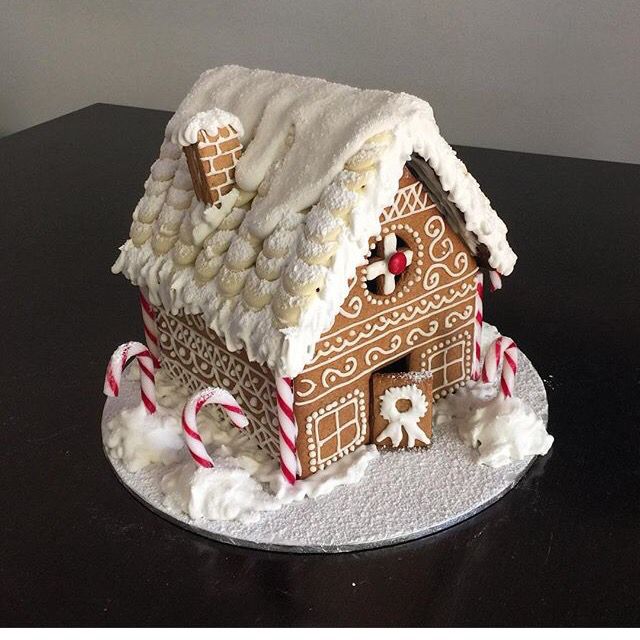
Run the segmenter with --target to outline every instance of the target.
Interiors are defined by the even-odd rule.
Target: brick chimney
[[[235,181],[235,166],[242,152],[242,146],[237,132],[230,124],[217,129],[213,134],[203,129],[199,129],[196,143],[183,147],[192,179],[195,194],[197,199],[206,204],[214,204],[234,187]]]

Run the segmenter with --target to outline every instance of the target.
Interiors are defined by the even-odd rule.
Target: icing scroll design
[[[459,320],[465,321],[471,317],[473,312],[473,305],[467,305],[462,313],[454,310],[445,317],[444,324],[445,328],[453,328],[458,321]]]
[[[454,248],[451,239],[444,237],[446,229],[444,220],[437,214],[427,220],[424,227],[425,234],[432,239],[428,251],[432,263],[426,271],[423,280],[423,286],[425,290],[430,291],[441,285],[441,275],[443,271],[454,279],[466,271],[469,265],[469,260],[465,251],[461,251],[453,257],[453,269],[446,264],[446,260],[453,254]],[[438,255],[435,253],[439,249]]]
[[[408,333],[406,343],[410,346],[414,346],[425,339],[432,337],[437,332],[439,324],[437,320],[431,320],[428,325],[427,331],[420,327],[417,327],[413,329]]]
[[[313,394],[317,386],[316,383],[309,379],[303,378],[304,379],[297,378],[295,382],[295,389],[296,395],[300,398],[305,398]],[[303,391],[300,387],[302,385],[306,385],[307,389]]]
[[[345,378],[355,373],[358,367],[358,360],[354,357],[350,357],[345,360],[343,369],[333,368],[328,368],[324,370],[321,379],[322,384],[326,389],[340,378]]]
[[[381,347],[373,347],[366,352],[365,357],[365,364],[370,366],[371,365],[379,360],[381,355],[389,355],[399,349],[402,344],[402,338],[398,335],[394,335],[390,342],[389,348],[385,349]]]
[[[429,256],[433,262],[438,262],[446,260],[454,251],[453,244],[449,238],[444,238],[446,230],[444,219],[437,215],[433,215],[426,222],[424,228],[426,235],[433,239],[429,246]],[[441,250],[439,255],[435,255],[435,252],[439,247]]]
[[[339,315],[343,316],[347,318],[352,319],[356,318],[360,313],[362,309],[362,299],[358,296],[353,296],[339,311]]]

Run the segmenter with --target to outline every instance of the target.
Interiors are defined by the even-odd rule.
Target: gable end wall
[[[370,380],[372,373],[403,357],[407,370],[432,369],[435,400],[466,383],[471,371],[474,331],[476,262],[466,246],[451,229],[421,183],[405,168],[394,203],[381,214],[382,233],[370,241],[371,250],[387,233],[396,233],[414,253],[412,263],[398,279],[394,293],[390,295],[378,295],[369,291],[366,284],[365,267],[359,268],[350,291],[333,326],[318,342],[314,359],[294,381],[296,418],[299,430],[297,445],[303,478],[329,466],[360,445],[370,443]]]

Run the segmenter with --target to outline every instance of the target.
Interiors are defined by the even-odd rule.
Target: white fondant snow
[[[437,403],[437,418],[454,426],[463,442],[469,446],[478,449],[478,462],[496,468],[521,460],[533,455],[544,455],[550,450],[554,438],[547,433],[545,425],[526,402],[516,397],[504,398],[496,394],[495,385],[469,382],[466,386]]]
[[[159,483],[169,470],[164,465],[152,464],[135,474],[127,471],[120,461],[106,451],[115,471],[125,485],[145,503],[171,520],[205,536],[231,543],[270,549],[304,552],[335,552],[374,547],[416,538],[452,525],[470,516],[496,500],[515,484],[531,463],[531,457],[496,469],[477,463],[477,452],[464,444],[451,424],[435,424],[432,447],[418,450],[398,450],[382,452],[368,460],[364,479],[349,486],[342,486],[319,498],[298,501],[276,511],[262,512],[259,522],[246,523],[236,520],[223,521],[191,518],[180,510],[166,508]],[[526,401],[546,423],[547,405],[544,385],[526,356],[521,354],[519,359],[520,367],[516,381],[516,393]],[[124,408],[139,403],[138,385],[124,375],[120,398],[107,398],[103,418],[103,435],[110,419]],[[344,461],[365,451],[362,447]],[[184,450],[183,463],[190,459]],[[174,404],[181,405],[183,401],[176,399]],[[207,406],[198,417],[208,410]]]
[[[158,406],[156,413],[151,415],[147,414],[144,405],[141,403],[130,409],[126,409],[114,417],[107,425],[107,434],[104,441],[105,447],[114,458],[121,460],[129,472],[136,472],[150,464],[159,463],[166,465],[176,462],[179,458],[184,446],[180,425],[174,414]]]
[[[246,523],[259,521],[261,512],[277,510],[288,504],[329,494],[338,487],[359,482],[365,474],[369,462],[379,456],[375,446],[363,447],[308,479],[297,481],[293,487],[287,484],[279,471],[278,462],[274,460],[243,432],[220,423],[216,407],[204,407],[198,416],[199,431],[212,456],[215,465],[213,469],[200,468],[188,455],[182,436],[180,416],[188,395],[185,389],[175,383],[160,369],[156,374],[156,393],[159,404],[156,414],[149,416],[141,405],[123,409],[106,423],[104,441],[105,448],[111,457],[121,461],[128,472],[137,472],[152,464],[172,465],[159,481],[165,508],[188,515],[191,519],[236,520]],[[136,364],[126,369],[124,380],[137,382],[139,375]]]
[[[170,509],[187,514],[194,520],[202,518],[221,521],[234,520],[246,523],[259,521],[261,511],[278,509],[280,505],[274,496],[266,492],[261,484],[254,479],[249,472],[229,459],[217,459],[215,468],[200,468],[192,461],[187,461],[179,465],[162,478],[160,486],[165,496],[164,504]]]
[[[198,134],[200,130],[206,130],[209,134],[214,135],[218,129],[231,125],[241,137],[244,132],[241,120],[233,114],[218,108],[214,108],[205,111],[201,111],[195,114],[191,117],[182,121],[181,126],[174,127],[169,138],[174,144],[181,146],[185,146],[196,143]]]

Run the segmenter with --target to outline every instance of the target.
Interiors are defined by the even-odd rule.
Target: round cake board
[[[186,529],[217,541],[265,550],[301,553],[334,553],[382,547],[416,539],[455,525],[493,504],[514,487],[530,466],[535,456],[495,469],[477,463],[477,452],[462,443],[454,429],[444,424],[434,427],[432,445],[429,449],[382,451],[380,456],[370,462],[361,481],[356,484],[337,487],[328,495],[287,505],[276,511],[264,512],[257,523],[246,524],[236,521],[191,520],[186,514],[174,511],[163,504],[160,480],[168,468],[158,464],[149,466],[136,473],[128,472],[119,460],[105,452],[118,478],[133,495],[154,512]],[[526,356],[520,352],[520,367],[517,376],[515,394],[527,402],[547,425],[548,405],[543,382]],[[139,400],[139,382],[123,377],[119,398],[107,398],[102,419],[103,437],[108,421],[122,409],[135,406]]]

